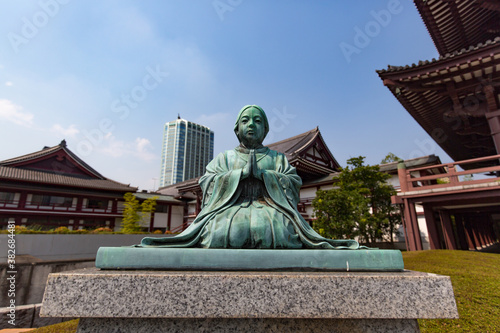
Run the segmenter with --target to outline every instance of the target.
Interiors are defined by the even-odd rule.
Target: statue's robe
[[[222,153],[207,165],[205,175],[201,177],[199,182],[203,192],[202,209],[190,226],[180,234],[173,237],[157,238],[147,237],[142,240],[141,246],[168,247],[244,248],[297,248],[358,249],[360,244],[353,240],[338,240],[326,239],[314,231],[296,209],[299,198],[299,192],[302,182],[294,167],[290,165],[284,154],[265,147],[255,150],[255,156],[258,169],[262,171],[262,179],[251,178],[241,179],[243,170],[248,161],[249,151],[241,146],[233,150]]]

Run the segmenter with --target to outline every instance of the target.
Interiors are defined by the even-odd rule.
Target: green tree
[[[381,164],[384,164],[393,162],[397,162],[401,160],[403,160],[399,158],[399,157],[394,154],[390,152],[386,155],[386,156],[381,162]]]
[[[359,237],[361,242],[372,243],[385,237],[392,241],[392,233],[399,220],[397,210],[391,203],[391,196],[396,193],[393,187],[386,183],[390,175],[380,172],[378,166],[364,165],[364,156],[348,159],[347,165],[334,179],[336,187],[331,190],[320,190],[312,203],[316,220],[312,226],[323,236],[337,239]]]
[[[124,198],[125,201],[124,206],[123,217],[121,227],[121,231],[125,233],[131,233],[140,232],[142,229],[142,227],[139,222],[140,222],[145,214],[152,213],[154,212],[156,204],[157,196],[147,199],[141,204],[134,194],[130,192],[124,194]]]

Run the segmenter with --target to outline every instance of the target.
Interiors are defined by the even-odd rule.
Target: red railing
[[[461,185],[468,185],[486,183],[500,182],[500,165],[479,168],[462,171],[457,171],[457,166],[463,166],[468,164],[472,164],[496,161],[500,161],[500,155],[495,155],[486,157],[467,160],[443,164],[411,169],[399,169],[398,172],[402,192],[417,190],[421,190],[451,187]],[[415,173],[423,174],[432,169],[437,170],[445,170],[444,173],[420,176],[416,176]],[[485,177],[481,179],[469,179],[463,177],[474,175],[481,175]],[[484,174],[490,173],[491,177]],[[442,182],[438,183],[439,178]]]
[[[189,222],[184,222],[184,223],[176,227],[171,229],[170,232],[175,234],[178,233],[179,233],[186,229],[192,222],[193,221],[187,221]]]

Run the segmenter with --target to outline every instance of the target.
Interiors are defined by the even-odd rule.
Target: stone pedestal
[[[362,272],[223,272],[179,271],[107,271],[92,268],[69,272],[56,273],[49,276],[40,315],[48,317],[80,317],[79,332],[295,332],[419,332],[416,318],[458,318],[451,282],[448,277],[411,271],[366,273]]]

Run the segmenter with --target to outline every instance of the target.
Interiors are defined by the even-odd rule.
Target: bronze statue
[[[296,209],[299,198],[299,192],[302,182],[294,167],[289,164],[284,154],[271,150],[261,144],[269,131],[269,125],[265,112],[258,106],[250,105],[242,108],[235,123],[234,130],[241,144],[234,149],[220,154],[207,165],[205,174],[199,182],[203,192],[202,209],[191,225],[179,235],[172,237],[159,238],[145,237],[141,243],[141,247],[183,247],[265,249],[296,249],[300,248],[333,249],[358,249],[360,244],[353,240],[338,240],[326,239],[314,231]]]

